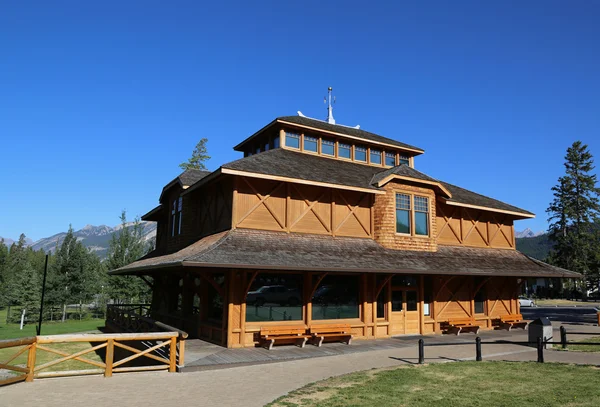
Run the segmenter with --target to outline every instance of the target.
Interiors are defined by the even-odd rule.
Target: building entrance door
[[[391,292],[391,319],[390,317],[391,331],[391,335],[414,334],[419,334],[419,309],[418,292],[416,288],[400,288],[392,287]]]

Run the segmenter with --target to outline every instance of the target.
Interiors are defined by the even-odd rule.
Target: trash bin
[[[553,332],[552,325],[548,318],[544,317],[535,320],[528,324],[528,341],[531,342],[529,346],[536,347],[538,338],[542,337],[544,341],[553,341]],[[545,344],[545,348],[552,348],[552,345]]]

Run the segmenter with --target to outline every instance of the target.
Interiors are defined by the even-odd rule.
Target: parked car
[[[524,296],[519,296],[518,298],[520,306],[523,307],[534,307],[535,305],[535,304],[534,300],[531,299]]]
[[[253,304],[258,306],[262,306],[267,303],[274,303],[279,304],[282,306],[287,304],[291,306],[296,306],[301,303],[298,289],[289,289],[282,285],[272,285],[270,286],[263,286],[254,291],[248,292],[247,299],[247,304]]]

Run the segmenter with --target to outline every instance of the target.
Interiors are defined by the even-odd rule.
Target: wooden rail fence
[[[166,370],[170,372],[176,372],[178,366],[183,366],[184,360],[184,345],[187,334],[178,331],[164,332],[106,334],[75,334],[40,336],[0,341],[0,349],[15,348],[15,353],[5,361],[0,361],[0,368],[12,372],[13,376],[3,380],[0,377],[0,386],[23,381],[31,382],[36,378],[71,376],[94,374],[102,374],[106,377],[111,377],[113,373]],[[89,369],[53,371],[47,371],[52,367],[71,360],[75,360],[94,367]],[[52,344],[63,344],[65,343],[89,343],[93,345],[89,348],[72,353],[52,348]],[[40,352],[48,352],[61,357],[42,364],[36,365],[36,358]],[[92,360],[83,356],[93,352],[103,350],[105,360],[101,361]],[[25,366],[15,364],[15,360],[27,352],[27,362]],[[115,350],[119,349],[125,350],[117,352],[123,357],[116,356]],[[138,349],[133,345],[140,344],[143,349]],[[131,364],[133,360],[137,360],[135,365]],[[139,363],[142,358],[146,363]]]

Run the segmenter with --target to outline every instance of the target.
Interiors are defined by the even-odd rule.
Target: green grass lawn
[[[549,363],[541,364],[530,362],[460,362],[434,364],[419,366],[414,365],[391,369],[376,369],[333,378],[305,386],[267,405],[273,407],[326,407],[349,406],[356,407],[367,406],[388,407],[409,406],[476,407],[517,406],[521,407],[600,406],[600,371],[595,367]]]
[[[587,302],[567,300],[565,299],[536,299],[535,304],[539,306],[579,306],[596,307],[600,307],[600,302],[589,301]]]
[[[598,343],[598,345],[583,345],[569,344],[566,349],[570,351],[593,352],[600,352],[600,337],[594,337],[590,336],[579,340],[575,342]],[[555,345],[555,347],[562,349],[562,345]]]

